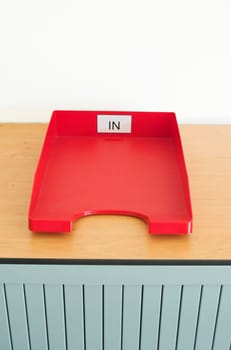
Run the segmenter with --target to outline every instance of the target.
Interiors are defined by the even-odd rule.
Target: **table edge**
[[[84,259],[56,258],[0,258],[0,265],[9,264],[16,264],[20,265],[24,264],[29,265],[130,265],[141,266],[145,265],[162,266],[223,266],[227,266],[231,265],[231,259]]]

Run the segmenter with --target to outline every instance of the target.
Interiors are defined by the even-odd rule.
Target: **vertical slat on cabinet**
[[[64,307],[63,294],[63,289],[62,285],[45,285],[44,294],[45,309],[46,311],[47,324],[48,342],[49,350],[62,350],[66,349],[65,323]]]
[[[202,295],[200,308],[198,320],[198,324],[197,335],[195,341],[195,350],[211,350],[213,341],[213,337],[215,326],[217,313],[218,303],[220,291],[220,286],[212,286],[206,285],[208,286],[203,286],[203,291]]]
[[[143,293],[142,321],[141,329],[140,350],[157,350],[158,342],[158,333],[160,317],[161,295],[161,286],[144,286]]]
[[[159,350],[171,350],[175,348],[177,337],[178,321],[180,309],[181,286],[164,286],[163,290],[161,314],[159,336]]]
[[[30,336],[31,348],[34,350],[46,350],[48,346],[47,342],[46,323],[44,304],[43,293],[43,286],[39,284],[29,284],[25,286],[25,295],[27,308],[28,322]]]
[[[102,286],[90,286],[88,285],[84,287],[84,299],[85,303],[84,307],[85,315],[85,325],[86,347],[87,350],[102,350],[103,339],[103,335],[102,322],[103,322],[102,315]]]
[[[65,295],[65,299],[66,321],[67,343],[68,350],[84,350],[84,326],[83,303],[83,299],[82,286],[76,285],[68,285],[64,287]]]
[[[28,332],[28,327],[26,309],[24,291],[23,284],[6,284],[5,289],[8,308],[9,320],[10,327],[11,331],[12,341],[12,346],[14,350],[18,350],[22,349],[29,350],[30,348],[30,340]]]
[[[177,350],[193,350],[195,338],[197,323],[198,314],[200,299],[201,290],[201,286],[184,286],[182,294],[181,308],[181,312],[179,322],[179,326],[177,346]]]
[[[122,286],[105,286],[104,289],[104,350],[121,350],[121,328],[122,306]]]
[[[138,350],[139,348],[140,333],[141,311],[141,292],[142,286],[124,286],[123,309],[123,319],[122,342],[122,349],[126,350],[129,349]]]
[[[0,288],[0,349],[10,350],[12,348],[11,345],[11,334],[9,326],[8,317],[8,312],[5,297],[5,289],[3,285],[1,285]]]
[[[220,349],[230,349],[231,347],[231,286],[223,286],[221,293],[220,304],[217,321],[216,330],[214,339],[213,350]]]

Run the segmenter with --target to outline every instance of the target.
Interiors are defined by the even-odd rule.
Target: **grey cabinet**
[[[74,349],[83,350],[155,350],[229,350],[231,341],[231,266],[155,265],[91,265],[75,264],[61,265],[49,264],[43,265],[35,264],[2,264],[0,271],[0,349],[8,350],[70,350]]]

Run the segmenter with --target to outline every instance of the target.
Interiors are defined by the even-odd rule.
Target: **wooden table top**
[[[146,223],[139,219],[127,216],[103,215],[91,216],[82,218],[75,222],[73,231],[69,233],[33,233],[28,230],[28,209],[32,187],[32,183],[47,126],[46,124],[0,124],[0,258],[26,258],[85,259],[127,259],[131,260],[142,259],[146,260],[153,259],[184,259],[188,260],[197,259],[225,260],[231,258],[231,126],[193,125],[181,125],[180,129],[189,178],[193,211],[193,233],[189,236],[153,236],[148,233]]]

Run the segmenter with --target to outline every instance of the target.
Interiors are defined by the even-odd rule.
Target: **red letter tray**
[[[189,234],[192,229],[192,215],[188,180],[178,126],[174,113],[144,112],[67,111],[54,111],[47,132],[34,180],[29,213],[29,226],[32,231],[45,232],[69,232],[72,228],[72,222],[79,217],[95,214],[117,214],[137,216],[148,222],[150,234]]]

